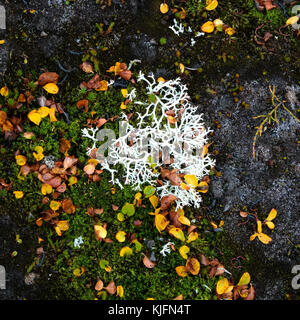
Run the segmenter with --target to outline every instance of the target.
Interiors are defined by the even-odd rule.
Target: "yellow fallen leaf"
[[[209,189],[207,182],[203,181],[201,181],[198,186],[197,190],[199,191],[197,192],[206,193],[207,193]]]
[[[62,231],[67,231],[69,228],[69,224],[67,220],[63,220],[61,221],[60,221],[56,224],[55,229],[55,230],[60,237],[62,235]]]
[[[160,12],[163,14],[167,13],[169,10],[169,8],[167,4],[165,3],[161,3],[160,8]]]
[[[233,36],[231,35],[235,34],[235,30],[234,29],[229,27],[230,28],[226,28],[225,31],[225,33],[229,35],[229,36]]]
[[[47,91],[48,93],[52,94],[56,94],[60,91],[59,90],[58,86],[54,83],[47,83],[44,87],[43,85],[43,89]]]
[[[27,160],[28,159],[24,156],[22,155],[18,155],[14,158],[16,158],[16,163],[20,166],[22,166],[26,164]]]
[[[227,290],[229,286],[229,282],[227,278],[224,278],[220,279],[217,283],[217,285],[216,290],[219,295],[222,295]]]
[[[273,230],[275,228],[275,224],[274,223],[270,221],[266,221],[265,223],[269,228],[269,229]]]
[[[24,194],[23,191],[15,191],[13,192],[14,194],[16,199],[19,199],[23,198]]]
[[[277,210],[273,208],[270,212],[267,218],[266,217],[266,221],[271,221],[276,218],[277,214]]]
[[[194,187],[197,187],[198,185],[198,178],[194,175],[192,175],[188,174],[184,176],[184,178],[188,185],[190,185]]]
[[[218,1],[216,0],[206,0],[206,3],[207,7],[205,9],[209,11],[214,10],[218,5]]]
[[[116,295],[120,297],[123,297],[124,293],[124,289],[123,286],[117,286],[117,291]]]
[[[155,217],[155,225],[158,231],[161,232],[166,228],[170,221],[169,221],[161,214],[156,214]]]
[[[197,238],[198,240],[198,236],[199,236],[197,232],[192,232],[188,235],[187,242],[188,243],[189,243],[196,240]]]
[[[126,233],[127,232],[122,231],[118,231],[115,237],[116,237],[116,239],[120,242],[124,242],[126,238],[125,239]]]
[[[272,238],[271,238],[267,235],[263,233],[259,233],[261,234],[258,234],[258,238],[262,243],[267,244],[272,241]]]
[[[53,190],[52,186],[48,184],[43,184],[41,188],[41,193],[44,195],[51,194]]]
[[[158,83],[167,81],[162,77],[159,77],[157,80]]]
[[[208,21],[201,26],[201,30],[206,33],[211,33],[213,32],[215,27],[213,23],[214,22]]]
[[[79,268],[74,269],[74,270],[73,272],[74,276],[79,277],[85,272],[85,268],[83,267]]]
[[[56,122],[57,120],[56,116],[55,115],[55,108],[53,107],[51,107],[49,111],[50,121],[52,122]]]
[[[190,220],[184,216],[182,215],[183,216],[179,216],[178,221],[183,224],[189,226],[191,225]]]
[[[192,259],[188,259],[185,266],[187,271],[191,273],[193,275],[198,275],[200,270],[200,265],[199,261],[195,258],[190,258]]]
[[[36,111],[40,114],[41,118],[44,118],[48,116],[49,114],[49,110],[51,110],[47,107],[41,107]]]
[[[185,67],[181,62],[179,65],[180,72],[183,73],[185,69]]]
[[[182,241],[185,241],[185,237],[183,232],[180,228],[172,227],[169,231],[169,233],[175,237],[176,238]]]
[[[262,233],[262,222],[259,220],[257,220],[257,230],[258,234]]]
[[[77,183],[78,181],[77,177],[73,176],[71,176],[68,181],[69,181],[68,185],[71,186]]]
[[[44,158],[44,154],[43,153],[39,153],[33,152],[33,155],[36,160],[36,161],[40,161]]]
[[[253,241],[258,235],[258,233],[254,233],[254,234],[250,236],[250,241]]]
[[[132,254],[133,252],[133,251],[130,247],[127,246],[123,247],[120,251],[120,255],[121,257],[126,256],[128,256]]]
[[[122,96],[125,98],[126,98],[128,94],[128,90],[126,89],[121,89]]]
[[[61,204],[60,202],[52,200],[50,203],[50,208],[54,211],[56,211],[60,208]]]
[[[9,89],[5,86],[6,87],[2,87],[0,90],[0,94],[5,97],[7,97],[9,93]]]
[[[188,275],[188,273],[185,266],[179,266],[175,268],[175,270],[178,275],[178,276],[183,277],[189,276]]]
[[[42,119],[41,115],[35,110],[31,110],[33,111],[29,112],[28,116],[27,114],[28,119],[37,125],[39,125]]]
[[[152,205],[154,209],[156,209],[158,205],[159,201],[159,198],[155,195],[153,195],[149,197],[150,202]]]
[[[187,253],[190,251],[189,246],[188,248],[185,244],[183,247],[182,245],[179,249],[179,252],[181,256],[185,259],[188,259]]]
[[[97,239],[102,238],[102,239],[106,238],[107,234],[107,230],[103,227],[99,225],[94,225],[94,229],[95,233]]]
[[[238,284],[236,285],[241,286],[246,285],[250,283],[251,278],[249,273],[247,272],[245,272],[240,279]]]
[[[298,16],[294,16],[290,17],[286,22],[286,25],[291,25],[297,22],[298,22],[299,18]]]
[[[124,215],[122,213],[118,213],[117,215],[117,219],[121,222],[123,222],[125,219]]]
[[[181,181],[180,186],[181,188],[187,191],[191,188],[186,184],[182,182]]]

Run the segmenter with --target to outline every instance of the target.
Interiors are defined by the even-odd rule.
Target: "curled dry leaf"
[[[78,109],[82,109],[85,111],[83,112],[88,112],[88,108],[89,102],[87,99],[81,99],[83,100],[79,100],[76,105],[76,106]]]

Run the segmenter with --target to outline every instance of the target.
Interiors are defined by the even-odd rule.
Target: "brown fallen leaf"
[[[56,191],[60,193],[64,193],[65,192],[67,187],[66,184],[67,183],[62,183],[61,185],[56,188]]]
[[[146,267],[150,269],[154,268],[156,265],[156,263],[152,261],[145,255],[144,254],[143,262]]]
[[[68,214],[72,214],[75,213],[75,205],[74,207],[73,203],[71,199],[63,199],[61,203],[63,211]]]
[[[57,84],[59,76],[57,73],[53,72],[45,72],[40,75],[38,79],[38,84],[41,86],[43,86],[49,83],[53,83]]]
[[[80,66],[80,69],[84,71],[86,73],[93,73],[93,67],[91,63],[87,62],[83,62]]]
[[[243,299],[245,300],[254,300],[255,296],[255,290],[253,286],[251,284],[249,291],[248,289],[248,294],[246,298]]]
[[[104,285],[102,280],[100,279],[99,279],[96,284],[95,286],[95,290],[100,291],[103,289]]]
[[[161,200],[161,210],[163,211],[167,209],[171,204],[171,203],[177,199],[176,196],[172,195],[167,195],[169,196],[164,196]]]
[[[176,169],[170,170],[163,168],[161,168],[161,175],[163,179],[168,179],[171,183],[173,185],[179,186],[182,182],[182,180],[180,176],[177,172],[178,170]]]
[[[200,269],[200,265],[199,261],[195,258],[190,258],[192,259],[188,259],[186,263],[185,267],[187,271],[194,275],[197,275],[199,273]]]
[[[73,157],[67,156],[64,160],[63,165],[64,169],[66,169],[70,168],[76,164],[78,160],[78,159]]]
[[[84,112],[88,112],[89,101],[86,99],[81,99],[83,100],[79,100],[76,105],[76,106],[80,111],[80,109],[84,109]]]
[[[113,281],[109,283],[107,287],[103,288],[111,295],[114,295],[117,289],[115,284]]]

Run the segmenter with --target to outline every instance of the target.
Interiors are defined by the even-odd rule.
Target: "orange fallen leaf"
[[[144,254],[143,262],[146,267],[150,269],[154,268],[156,265],[156,263],[152,261],[145,255]]]

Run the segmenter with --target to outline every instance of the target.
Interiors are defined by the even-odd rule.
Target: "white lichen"
[[[138,76],[137,81],[145,84],[149,99],[139,99],[135,88],[128,94],[133,104],[144,106],[142,112],[136,112],[137,122],[135,126],[131,125],[124,113],[119,137],[112,140],[108,149],[110,157],[104,157],[104,152],[97,154],[102,168],[110,172],[111,176],[111,182],[122,188],[124,184],[129,184],[136,190],[141,190],[144,185],[157,186],[157,180],[160,174],[160,167],[165,166],[168,170],[176,169],[179,174],[191,174],[197,177],[199,182],[207,174],[215,163],[208,154],[201,156],[203,148],[209,142],[207,137],[211,130],[205,128],[202,118],[202,114],[197,114],[197,106],[193,105],[190,101],[186,86],[178,79],[158,83],[153,74],[146,77],[141,71]],[[176,196],[176,202],[177,208],[188,206],[200,207],[201,195],[194,187],[186,190],[177,185],[172,185],[169,180],[164,180],[162,186],[156,187],[158,196],[163,197],[171,194]],[[88,153],[97,146],[97,129],[82,129],[83,136],[93,140],[93,147],[88,149]],[[121,163],[125,168],[124,182],[118,180],[114,167]],[[172,118],[170,122],[170,113]]]
[[[185,30],[183,24],[181,23],[179,24],[176,19],[173,19],[173,25],[168,27],[178,36],[182,33],[184,33]]]
[[[160,254],[164,256],[165,258],[166,254],[170,254],[171,250],[171,246],[173,245],[174,247],[174,243],[170,242],[167,243],[163,246],[161,252],[160,250]]]

